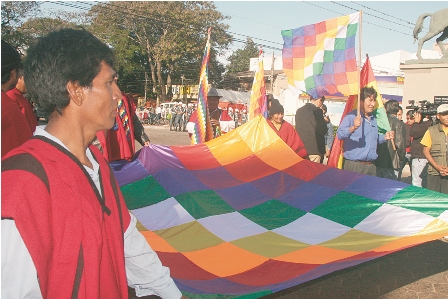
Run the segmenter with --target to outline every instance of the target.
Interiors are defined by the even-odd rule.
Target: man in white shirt
[[[7,154],[2,161],[2,298],[128,298],[128,285],[136,289],[136,296],[157,295],[163,298],[176,299],[183,297],[170,276],[168,268],[163,267],[159,259],[136,228],[136,219],[128,211],[112,172],[106,161],[95,147],[89,145],[97,131],[109,129],[113,126],[121,93],[117,85],[113,54],[109,47],[85,30],[63,29],[49,34],[28,50],[24,70],[29,94],[49,116],[48,125],[43,129],[38,127],[33,138]]]

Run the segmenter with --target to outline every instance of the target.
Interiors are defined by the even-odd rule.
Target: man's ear
[[[76,82],[69,81],[66,86],[68,92],[70,97],[70,100],[74,102],[77,106],[81,106],[83,102],[83,96],[82,87]]]

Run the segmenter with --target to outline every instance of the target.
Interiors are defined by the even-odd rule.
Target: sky
[[[398,50],[402,50],[415,53],[417,49],[417,43],[414,45],[413,30],[417,18],[424,13],[433,13],[443,8],[448,8],[448,1],[346,1],[342,2],[314,1],[214,1],[215,5],[218,11],[231,19],[223,21],[230,26],[228,30],[235,38],[245,42],[248,36],[256,43],[262,46],[265,52],[265,56],[270,55],[281,56],[283,41],[280,30],[288,30],[349,14],[362,10],[362,24],[358,27],[356,52],[359,56],[359,36],[361,39],[362,59],[368,53],[370,57]],[[70,10],[77,9],[52,3],[45,3],[41,10],[54,9]],[[418,37],[422,37],[427,33],[431,17],[427,17],[424,22],[424,28]],[[244,47],[243,42],[235,42],[226,56],[231,54],[233,50]],[[424,44],[423,49],[432,49],[436,36]],[[73,6],[78,2],[74,1]]]

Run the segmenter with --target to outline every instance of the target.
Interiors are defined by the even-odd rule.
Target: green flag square
[[[344,38],[336,38],[335,40],[334,49],[337,50],[345,50],[346,48],[346,39]]]
[[[271,200],[262,204],[251,208],[245,209],[240,211],[241,214],[250,220],[267,229],[270,230],[286,225],[292,222],[306,214],[307,213],[277,200]]]
[[[334,62],[334,51],[332,50],[324,50],[324,62]]]
[[[148,176],[148,177],[124,186],[120,188],[127,205],[128,209],[132,210],[158,203],[172,196],[151,176]]]
[[[387,203],[389,204],[416,211],[435,217],[437,217],[444,212],[448,210],[448,195],[444,194],[434,191],[414,186],[409,186],[397,192]]]
[[[357,31],[358,23],[354,23],[356,24],[349,24],[347,27],[347,32],[346,36],[348,36],[346,37],[355,36]]]
[[[310,212],[314,214],[352,228],[362,221],[368,216],[380,207],[381,207],[382,203],[368,198],[350,193],[345,191],[342,191],[321,204]]]
[[[305,78],[305,86],[306,90],[309,90],[315,87],[315,84],[313,76]]]
[[[176,196],[176,200],[196,219],[198,219],[210,216],[217,215],[234,212],[235,210],[218,195],[212,190],[202,190],[204,191],[189,192],[181,194]]]

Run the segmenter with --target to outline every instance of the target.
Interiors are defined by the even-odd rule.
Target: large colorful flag
[[[260,49],[259,54],[259,58],[258,65],[255,71],[251,94],[249,112],[249,119],[252,119],[259,115],[263,115],[266,119],[268,116],[266,90],[264,78],[264,66],[263,59],[264,57],[262,49]]]
[[[138,152],[138,158],[115,172],[129,209],[139,220],[138,228],[166,266],[170,268],[171,275],[182,292],[189,298],[204,299],[224,299],[247,295],[243,298],[256,298],[288,288],[338,270],[353,266],[402,249],[448,235],[448,195],[390,180],[332,168],[300,158],[278,137],[261,115],[244,125],[206,143],[188,146],[165,146],[152,144]]]
[[[390,126],[385,109],[383,103],[381,94],[379,92],[375,77],[370,63],[369,57],[367,57],[360,74],[360,84],[361,88],[366,87],[373,87],[377,91],[378,95],[373,114],[374,114],[377,120],[378,128],[379,132],[383,134],[391,130]],[[336,167],[342,170],[343,158],[343,141],[339,139],[336,135],[333,143],[329,159],[328,160],[327,165],[332,167]],[[341,118],[341,122],[347,114],[353,110],[357,110],[358,104],[357,95],[350,95],[348,99],[343,113]]]
[[[290,30],[282,30],[284,44],[282,53],[283,69],[288,79],[289,89],[297,96],[305,92],[314,98],[318,98],[325,95],[335,94],[339,92],[348,95],[357,94],[359,89],[358,80],[358,70],[356,61],[355,46],[355,40],[359,17],[359,12],[349,15],[343,16],[336,18]]]
[[[194,126],[194,131],[191,137],[192,144],[196,144],[203,143],[209,140],[213,139],[213,132],[207,105],[207,96],[209,88],[208,79],[208,66],[210,55],[210,42],[211,26],[208,30],[208,36],[204,52],[202,63],[200,76],[198,97],[197,104],[197,119]]]

